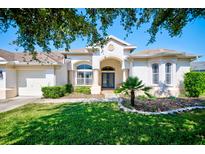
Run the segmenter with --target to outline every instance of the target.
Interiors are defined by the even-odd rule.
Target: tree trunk
[[[135,94],[134,90],[131,90],[131,106],[135,107],[134,106],[135,96]]]

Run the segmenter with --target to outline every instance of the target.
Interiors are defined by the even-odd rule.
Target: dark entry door
[[[103,72],[102,75],[102,88],[114,88],[115,80],[115,76],[114,72]]]

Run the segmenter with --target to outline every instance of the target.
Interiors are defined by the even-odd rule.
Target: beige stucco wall
[[[126,60],[128,55],[127,54],[127,49],[125,52],[124,48],[125,46],[121,44],[120,43],[113,40],[110,40],[106,45],[105,44],[103,48],[99,48],[99,51],[94,52],[92,58],[92,63],[93,69],[100,69],[101,65],[100,67],[100,62],[105,59],[108,58],[116,59],[121,61],[122,63],[121,67],[122,69],[130,67],[129,66],[129,64],[127,60]],[[114,50],[112,51],[109,50],[109,45],[113,45],[114,46]]]
[[[190,60],[186,59],[177,59],[173,57],[161,57],[163,58],[143,59],[145,60],[139,59],[135,59],[131,64],[130,71],[130,75],[133,76],[138,76],[143,82],[146,86],[148,86],[152,87],[151,93],[154,95],[163,97],[166,96],[178,96],[180,92],[180,91],[183,87],[183,84],[184,74],[190,71]],[[165,64],[168,63],[168,62],[172,64],[172,84],[169,85],[165,84]],[[152,64],[154,63],[158,63],[159,65],[159,84],[156,85],[152,84]]]
[[[6,89],[7,89],[6,93],[6,97],[9,98],[17,96],[17,82],[16,73],[16,69],[14,68],[7,68],[6,71]]]
[[[68,75],[67,70],[68,72],[67,65],[65,64],[60,65],[62,66],[56,66],[55,69],[56,81],[56,85],[64,85],[68,83]]]
[[[190,60],[188,59],[178,59],[176,67],[176,73],[177,71],[176,76],[176,83],[178,87],[183,88],[183,84],[184,78],[185,73],[190,72]]]
[[[132,70],[129,72],[132,72],[131,76],[136,76],[141,80],[147,85],[148,85],[150,81],[149,80],[150,76],[148,68],[148,61],[146,60],[142,60],[136,59],[138,60],[135,60],[132,62],[130,70]]]

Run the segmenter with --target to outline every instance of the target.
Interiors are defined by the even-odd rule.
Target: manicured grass
[[[181,114],[171,115],[151,116],[147,116],[119,111],[118,107],[116,103],[95,103],[91,104],[81,103],[77,103],[73,104],[32,104],[4,113],[0,113],[0,144],[205,144],[205,110],[198,110]]]

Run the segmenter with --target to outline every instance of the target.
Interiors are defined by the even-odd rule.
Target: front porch
[[[111,58],[105,58],[102,60],[97,63],[99,63],[98,68],[94,67],[94,66],[91,62],[87,61],[82,62],[80,61],[74,64],[73,65],[73,70],[68,70],[69,81],[74,87],[77,86],[90,86],[91,88],[91,94],[102,94],[101,91],[105,90],[113,90],[120,86],[120,84],[128,78],[129,73],[129,69],[123,67],[124,63],[121,59],[113,58],[109,57]]]
[[[128,75],[129,74],[128,69],[123,69],[123,65],[121,60],[112,58],[105,58],[107,59],[103,59],[100,63],[100,69],[93,69],[93,83],[91,89],[91,93],[94,94],[107,93],[108,91],[112,94],[114,90],[114,89],[118,88],[121,84],[121,83],[127,79]]]

